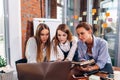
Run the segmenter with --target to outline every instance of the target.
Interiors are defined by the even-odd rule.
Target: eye
[[[39,34],[42,36],[44,36],[44,34]]]
[[[77,34],[78,36],[83,35],[86,33],[82,32]]]
[[[64,37],[67,35],[63,34]]]
[[[82,35],[84,35],[84,32],[79,33]]]
[[[46,34],[46,36],[50,35],[48,34],[50,33]]]
[[[59,33],[57,36],[61,36]]]

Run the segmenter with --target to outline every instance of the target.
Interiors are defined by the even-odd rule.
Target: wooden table
[[[89,76],[87,77],[75,78],[74,78],[71,76],[70,80],[89,80]],[[104,78],[108,75],[107,74],[101,73],[95,73],[97,74],[93,74]]]
[[[74,78],[71,76],[70,80],[89,80],[88,77],[76,78]],[[108,74],[102,73],[96,73],[95,75],[102,77],[104,77],[104,79],[107,75]],[[113,70],[116,71],[120,71],[120,67],[117,67],[113,66]]]
[[[120,67],[117,67],[113,66],[113,70],[116,71],[120,71]]]

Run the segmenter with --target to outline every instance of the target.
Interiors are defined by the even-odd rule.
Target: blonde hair
[[[41,47],[41,44],[42,42],[40,38],[41,32],[43,29],[47,29],[49,32],[49,36],[47,42],[45,43],[46,49],[46,58],[48,62],[50,58],[50,30],[48,26],[46,24],[40,23],[37,27],[36,33],[34,37],[35,37],[37,45],[37,57],[36,58],[37,62],[42,62],[43,60],[43,51]]]

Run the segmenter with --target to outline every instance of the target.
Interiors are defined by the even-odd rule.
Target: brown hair
[[[46,49],[46,57],[48,61],[50,58],[50,30],[48,26],[46,24],[40,23],[37,27],[36,33],[35,36],[36,41],[37,45],[37,59],[36,57],[37,62],[42,62],[43,60],[43,50],[41,48],[41,42],[42,44],[40,37],[41,32],[43,29],[47,29],[49,32],[49,36],[47,42],[45,43]]]
[[[77,29],[82,27],[86,29],[87,30],[92,30],[92,26],[86,22],[81,22],[77,25],[76,29],[77,31]]]
[[[59,43],[58,36],[57,38],[58,32],[58,30],[60,30],[64,32],[68,35],[67,39],[68,41],[72,41],[72,34],[69,28],[66,24],[60,24],[57,29],[56,32],[56,33],[52,41],[52,42],[56,43],[54,45],[54,50],[56,54],[57,52],[57,46]]]

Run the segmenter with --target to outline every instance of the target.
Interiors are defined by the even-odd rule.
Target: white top
[[[52,47],[51,47],[51,56],[50,56],[50,59],[51,61],[58,60],[58,59],[63,60],[64,59],[64,55],[63,52],[61,50],[62,49],[65,52],[69,51],[68,55],[67,56],[66,59],[68,59],[69,61],[72,61],[73,58],[77,47],[77,41],[75,40],[72,41],[72,47],[70,48],[70,42],[69,41],[66,41],[66,43],[64,44],[60,43],[59,46],[57,46],[57,50],[58,50],[57,55],[55,55],[55,52],[53,48],[54,45],[54,43],[52,43]],[[62,48],[60,49],[60,48]],[[60,46],[60,47],[59,46]]]
[[[34,37],[30,37],[32,38],[29,38],[26,45],[26,49],[25,53],[27,60],[28,63],[37,63],[36,59],[37,55],[37,46],[36,41]],[[45,58],[46,54],[46,51],[44,47],[43,51],[43,55]]]

